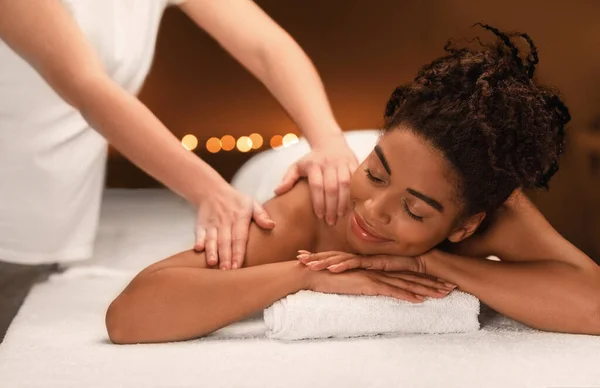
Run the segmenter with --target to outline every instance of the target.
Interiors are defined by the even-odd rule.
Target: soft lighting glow
[[[251,139],[247,136],[241,136],[237,141],[237,149],[241,152],[247,152],[251,150],[253,144]]]
[[[284,147],[288,147],[291,145],[298,143],[299,139],[298,138],[295,134],[289,133],[285,135],[282,140],[282,143]]]
[[[222,146],[221,144],[221,140],[220,139],[215,137],[212,137],[207,140],[206,145],[207,150],[211,153],[216,153],[220,151]]]
[[[187,134],[182,138],[181,142],[183,147],[190,151],[192,151],[196,148],[198,144],[198,140],[195,136],[191,134]]]
[[[235,138],[230,135],[226,135],[221,138],[221,145],[222,149],[226,151],[230,151],[235,148],[236,142]]]
[[[278,147],[278,146],[282,145],[282,141],[283,137],[280,135],[276,135],[272,137],[270,141],[270,146],[273,148]]]
[[[254,133],[249,136],[249,137],[252,142],[252,149],[257,149],[263,146],[263,139],[261,135],[257,133]]]

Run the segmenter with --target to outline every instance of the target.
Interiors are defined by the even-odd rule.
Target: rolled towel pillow
[[[328,294],[304,290],[288,296],[276,302],[264,311],[264,318],[267,329],[266,336],[271,339],[288,340],[331,338],[344,338],[385,334],[407,334],[458,333],[475,331],[480,328],[478,317],[480,308],[480,301],[472,295],[456,290],[441,299],[429,298],[419,304],[383,296],[363,296]]]

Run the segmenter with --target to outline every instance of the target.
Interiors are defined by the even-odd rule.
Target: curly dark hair
[[[455,48],[449,41],[444,48],[448,54],[423,67],[412,83],[396,88],[387,104],[384,117],[384,130],[391,130],[403,124],[441,151],[454,168],[458,193],[463,201],[465,216],[483,212],[489,213],[498,208],[516,188],[548,187],[548,182],[558,169],[558,160],[564,149],[564,126],[570,119],[568,109],[552,90],[535,82],[533,77],[538,58],[537,49],[530,37],[523,33],[503,33],[493,27],[477,23],[481,27],[492,32],[499,38],[496,44],[481,44],[481,50]],[[522,60],[518,47],[511,40],[516,37],[524,39],[529,45],[529,54]]]

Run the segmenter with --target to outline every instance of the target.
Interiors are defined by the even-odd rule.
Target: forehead
[[[392,172],[391,179],[392,184],[396,184],[419,191],[442,201],[452,200],[454,196],[454,176],[452,168],[441,152],[432,146],[429,142],[408,129],[399,128],[389,131],[382,136],[379,143]],[[373,153],[371,158],[378,158]]]

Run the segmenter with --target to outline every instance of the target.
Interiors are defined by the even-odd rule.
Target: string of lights
[[[217,153],[221,151],[229,151],[236,150],[240,152],[247,152],[261,148],[264,144],[263,137],[257,133],[253,133],[248,136],[242,136],[237,139],[230,135],[226,135],[220,138],[216,137],[209,138],[205,143],[206,150],[211,153]],[[270,138],[269,145],[272,149],[280,146],[287,147],[300,141],[296,135],[292,133],[284,135],[275,135]],[[190,151],[196,150],[199,144],[198,138],[192,134],[188,134],[182,137],[181,143],[184,148]]]

